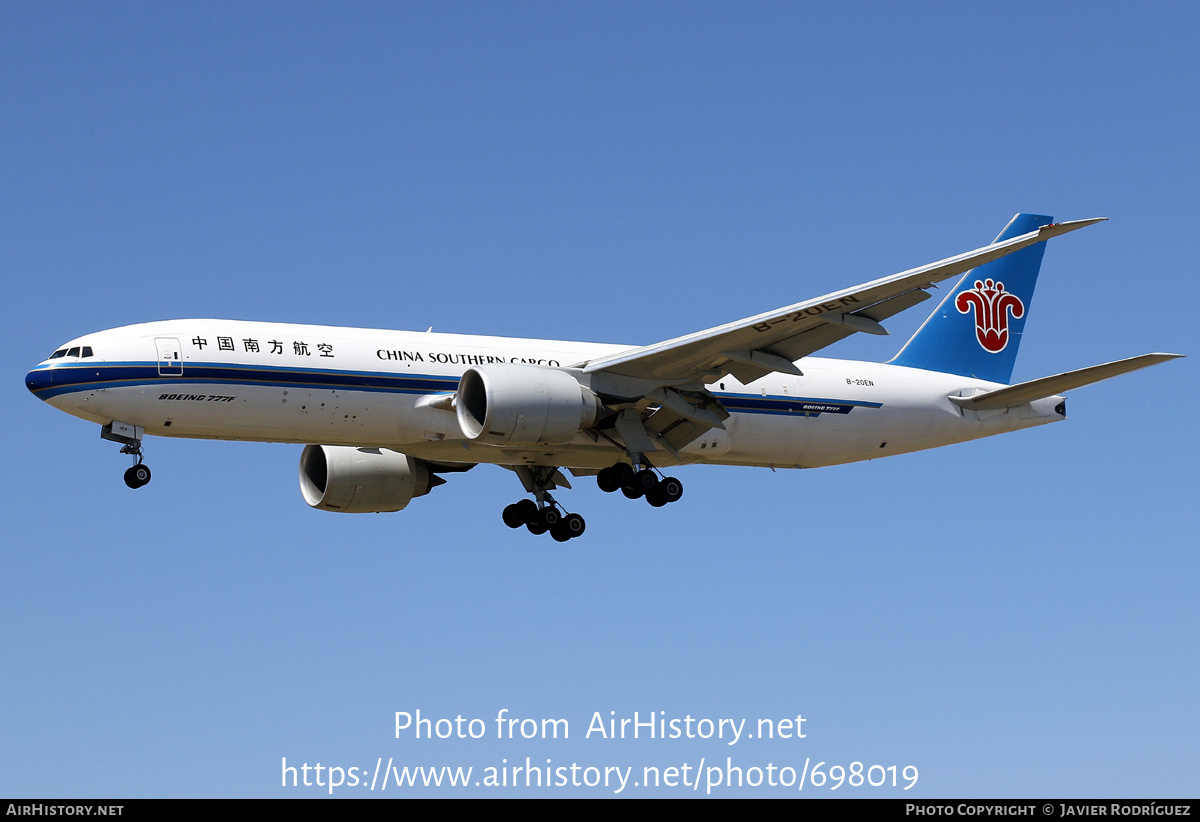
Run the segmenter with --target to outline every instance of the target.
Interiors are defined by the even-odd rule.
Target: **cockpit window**
[[[94,356],[93,348],[90,346],[64,348],[56,350],[48,359],[56,359],[64,357],[77,357],[86,358]]]

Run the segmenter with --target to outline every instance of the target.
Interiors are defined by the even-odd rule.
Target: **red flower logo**
[[[977,338],[981,346],[990,353],[999,353],[1005,349],[1009,340],[1009,315],[1018,319],[1024,315],[1024,305],[1017,296],[1004,290],[1004,284],[990,279],[975,282],[974,288],[959,294],[955,302],[957,310],[964,314],[974,311]]]

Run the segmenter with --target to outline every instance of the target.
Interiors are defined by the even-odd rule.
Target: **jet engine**
[[[509,363],[473,366],[461,376],[456,397],[457,418],[463,434],[469,439],[486,444],[521,446],[541,443],[570,441],[579,431],[593,425],[603,406],[596,396],[567,372],[536,366]]]
[[[306,503],[317,509],[351,513],[402,511],[414,497],[423,496],[443,481],[433,475],[425,462],[398,452],[375,448],[307,445],[301,456],[299,470],[300,488]]]

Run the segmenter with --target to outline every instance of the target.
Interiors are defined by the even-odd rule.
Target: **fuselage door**
[[[158,361],[158,372],[160,376],[182,376],[183,369],[180,344],[176,338],[155,338]]]

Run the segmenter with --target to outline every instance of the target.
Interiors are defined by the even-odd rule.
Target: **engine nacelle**
[[[468,368],[460,380],[456,397],[456,413],[462,433],[471,440],[492,445],[524,445],[570,441],[579,431],[593,425],[602,405],[593,393],[564,371],[523,364],[489,364]]]
[[[427,494],[436,482],[426,463],[402,453],[382,449],[307,445],[301,456],[299,470],[300,488],[306,503],[317,509],[352,513],[400,511],[414,498]]]

